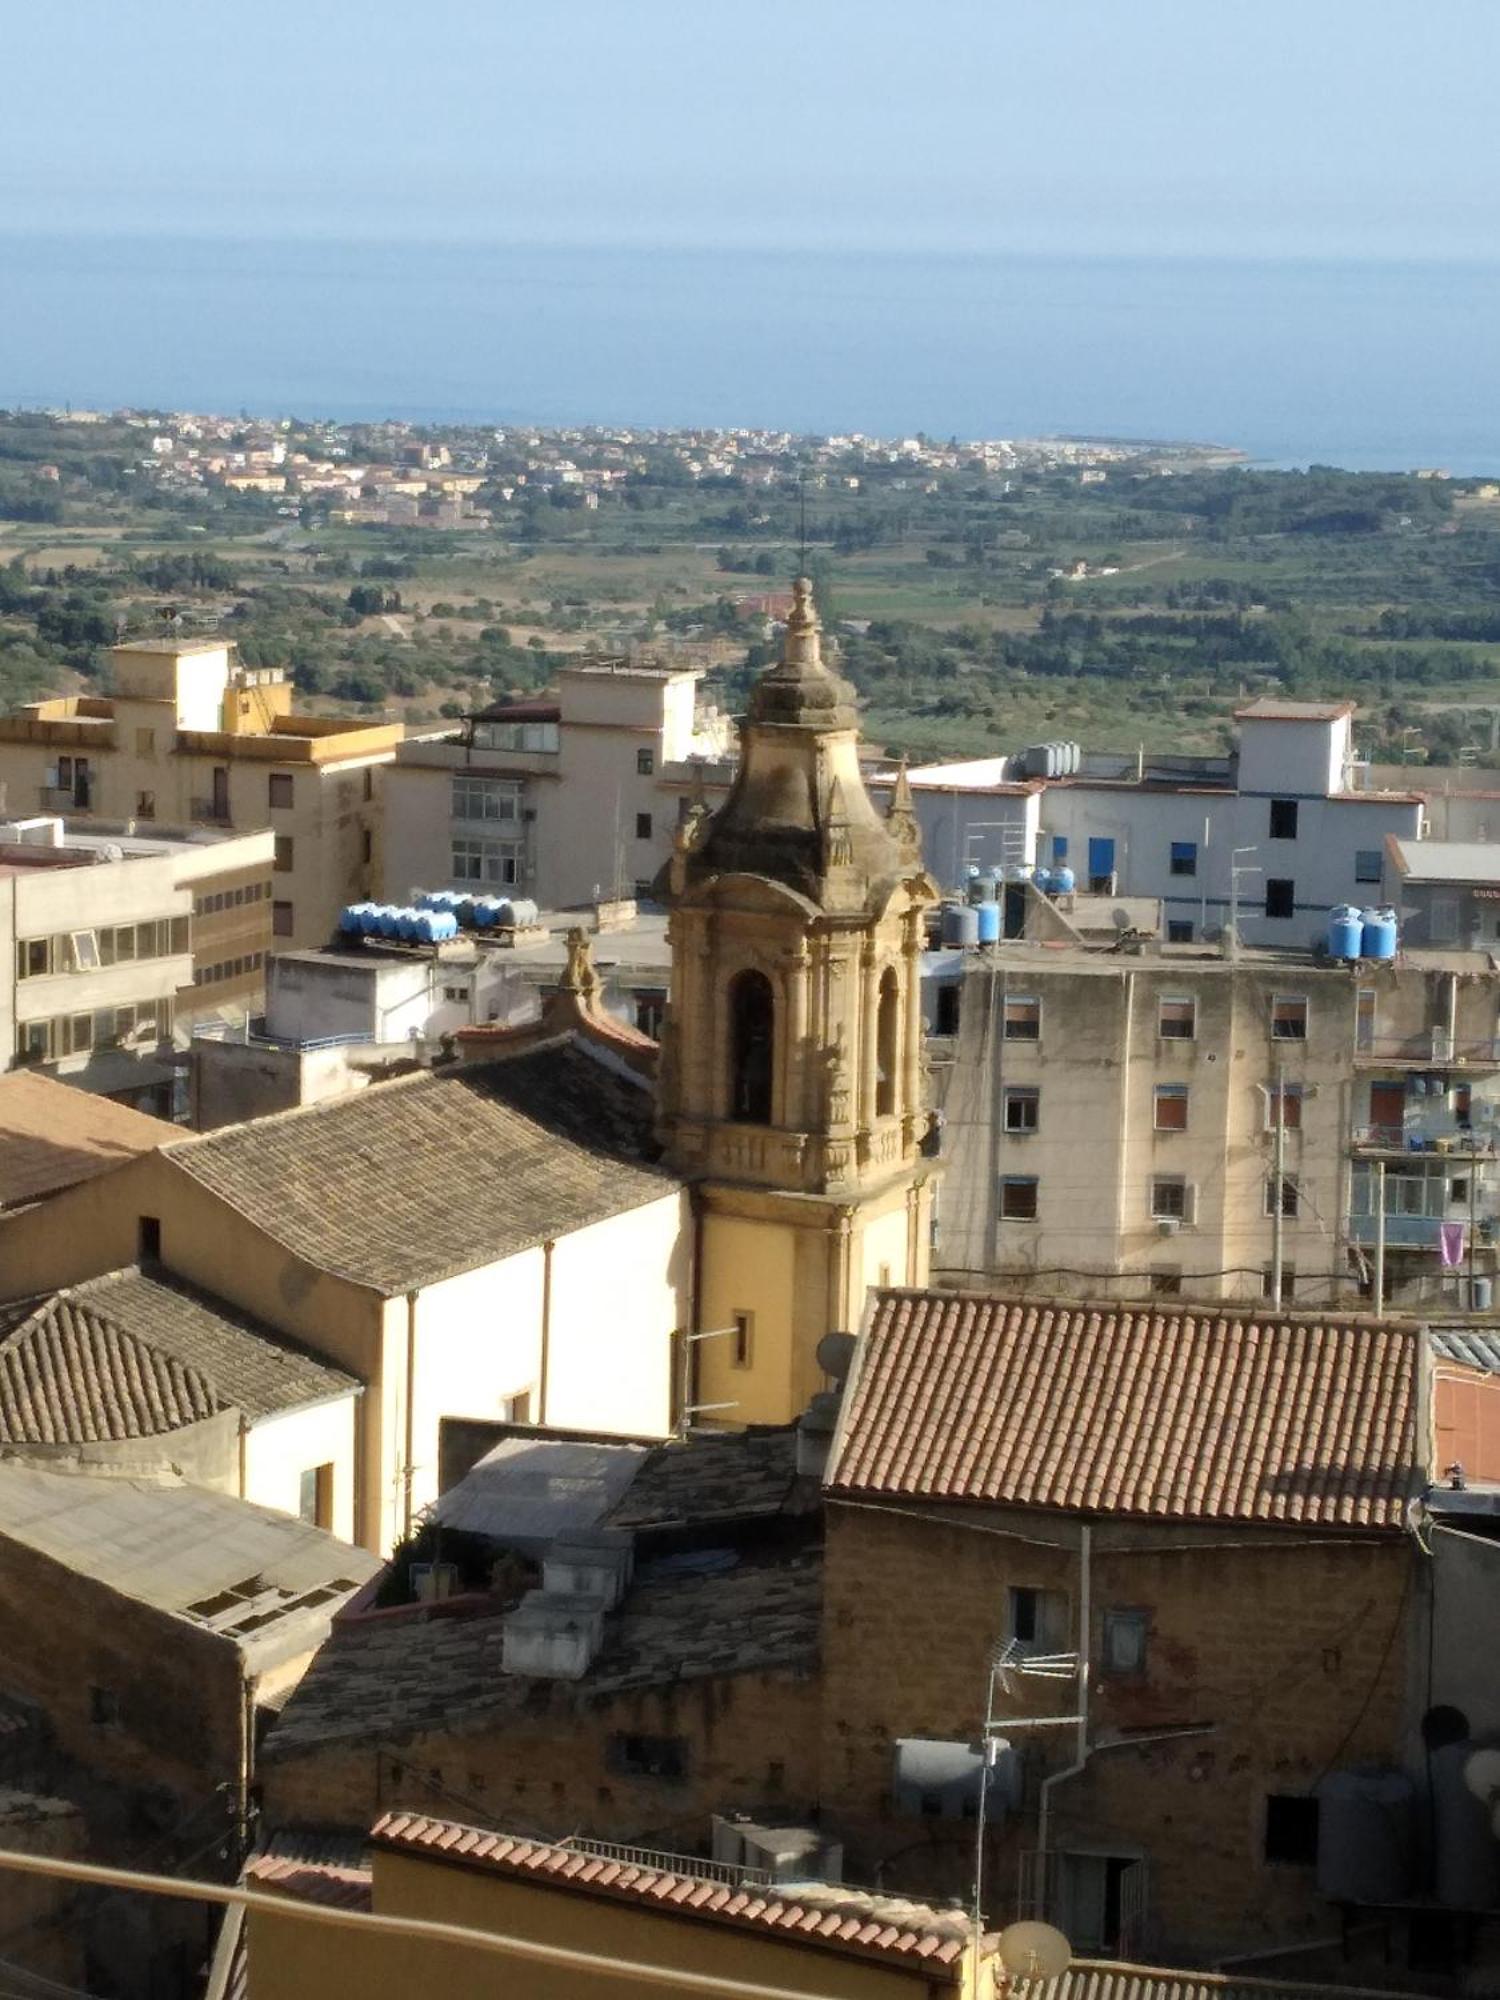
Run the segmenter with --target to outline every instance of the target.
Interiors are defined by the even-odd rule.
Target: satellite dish
[[[1007,1972],[1016,1980],[1051,1980],[1067,1970],[1071,1962],[1071,1946],[1066,1936],[1054,1927],[1039,1921],[1021,1921],[1008,1926],[1000,1933],[998,1943],[999,1957]]]
[[[821,1337],[815,1349],[815,1358],[824,1375],[840,1383],[846,1379],[857,1341],[852,1333],[831,1330]]]
[[[1465,1760],[1463,1771],[1464,1782],[1473,1795],[1488,1804],[1500,1799],[1500,1748],[1478,1748]]]

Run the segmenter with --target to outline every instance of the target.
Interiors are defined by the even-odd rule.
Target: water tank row
[[[1081,766],[1081,746],[1076,742],[1050,742],[1045,744],[1030,746],[1021,752],[1018,759],[1019,775],[1026,777],[1056,778],[1076,774]]]
[[[1036,870],[1030,863],[1018,863],[984,870],[972,866],[968,871],[965,887],[966,900],[970,905],[979,906],[1000,901],[1002,889],[1007,885],[1019,885],[1034,881],[1042,887],[1044,871]]]
[[[457,918],[449,911],[411,906],[383,905],[367,902],[346,906],[340,913],[338,928],[345,935],[373,936],[422,943],[436,943],[455,936],[458,930]]]
[[[419,891],[415,899],[417,907],[452,913],[460,929],[477,930],[523,928],[536,922],[538,911],[537,903],[527,898],[504,898],[445,890]]]
[[[948,902],[942,906],[940,937],[942,946],[948,949],[970,949],[979,945],[999,943],[1003,919],[999,901],[992,899],[980,903]]]
[[[1327,935],[1327,952],[1331,958],[1348,961],[1359,959],[1388,961],[1396,958],[1398,942],[1398,916],[1393,908],[1367,908],[1362,911],[1352,905],[1338,905],[1330,912]]]
[[[1074,871],[1065,864],[1049,870],[1037,870],[1034,879],[1037,887],[1049,895],[1061,895],[1070,894],[1075,890],[1076,880]]]

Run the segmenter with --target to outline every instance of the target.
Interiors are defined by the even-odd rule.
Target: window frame
[[[1281,1177],[1281,1217],[1283,1221],[1300,1219],[1301,1190],[1299,1177],[1291,1173],[1283,1173]],[[1263,1214],[1266,1219],[1276,1219],[1276,1174],[1272,1172],[1265,1176],[1263,1195]]]
[[[1189,1128],[1190,1087],[1185,1083],[1156,1083],[1153,1088],[1153,1131],[1159,1133],[1186,1132]],[[1164,1104],[1181,1106],[1181,1120],[1164,1122],[1161,1113]]]
[[[1037,1086],[1018,1085],[1002,1087],[1002,1127],[1007,1137],[1032,1137],[1039,1131],[1039,1108],[1040,1090]],[[1029,1121],[1012,1122],[1012,1111],[1030,1111]]]
[[[1163,994],[1158,997],[1157,1020],[1157,1040],[1192,1042],[1196,1040],[1196,995]],[[1168,1009],[1186,1009],[1185,1026],[1178,1016],[1169,1014]]]
[[[1002,998],[1002,1041],[1039,1043],[1041,1037],[1042,1015],[1042,1000],[1040,995],[1007,993]]]
[[[998,1196],[998,1216],[1002,1221],[1035,1223],[1039,1218],[1039,1175],[1001,1175]],[[1008,1205],[1013,1195],[1020,1200],[1022,1205],[1017,1209]],[[1029,1193],[1029,1208],[1024,1199]]]
[[[1170,841],[1169,846],[1169,875],[1179,878],[1197,878],[1199,847],[1197,841]]]
[[[1271,1001],[1271,1038],[1276,1041],[1307,1043],[1310,1013],[1309,997],[1305,994],[1273,993]],[[1296,1032],[1288,1032],[1283,1023],[1299,1025]]]
[[[1353,881],[1358,885],[1378,885],[1383,881],[1384,869],[1384,852],[1379,848],[1372,850],[1355,850]],[[1369,865],[1373,862],[1373,872],[1369,872]]]
[[[1275,878],[1267,877],[1265,884],[1263,915],[1265,919],[1273,921],[1290,921],[1296,916],[1296,887],[1294,878]]]
[[[1295,841],[1299,836],[1300,801],[1295,798],[1273,797],[1269,801],[1267,839],[1282,841]]]
[[[273,772],[268,775],[267,803],[270,810],[292,810],[295,804],[295,793],[294,774],[287,772]]]
[[[1152,1174],[1148,1184],[1149,1217],[1154,1222],[1174,1222],[1183,1227],[1189,1226],[1192,1220],[1193,1194],[1192,1185],[1184,1174]]]
[[[1303,1129],[1302,1114],[1306,1091],[1302,1083],[1283,1083],[1280,1094],[1286,1107],[1283,1123],[1285,1132],[1299,1132]],[[1276,1082],[1262,1084],[1264,1121],[1262,1130],[1273,1134],[1277,1128],[1277,1110],[1278,1090]]]
[[[1138,1606],[1111,1606],[1105,1608],[1101,1617],[1099,1672],[1102,1679],[1139,1681],[1148,1678],[1152,1618],[1149,1608]],[[1112,1656],[1112,1643],[1121,1632],[1138,1633],[1137,1659],[1123,1664]]]

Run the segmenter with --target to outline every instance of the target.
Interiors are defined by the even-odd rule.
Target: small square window
[[[1303,1088],[1299,1085],[1283,1085],[1282,1098],[1279,1108],[1276,1085],[1272,1084],[1265,1086],[1265,1130],[1274,1132],[1278,1123],[1278,1109],[1284,1129],[1290,1131],[1301,1130],[1303,1103]]]
[[[1150,1184],[1150,1213],[1153,1220],[1184,1222],[1189,1219],[1191,1203],[1187,1183],[1180,1177],[1159,1177],[1153,1178]]]
[[[1007,1638],[1032,1651],[1042,1652],[1062,1650],[1067,1638],[1067,1598],[1062,1592],[1026,1586],[1014,1586],[1007,1590]]]
[[[154,790],[138,790],[136,797],[135,818],[143,820],[154,820],[156,816],[156,804]]]
[[[1005,1220],[1036,1220],[1038,1213],[1038,1181],[1036,1177],[1005,1176],[1001,1182],[1000,1215]]]
[[[1039,1091],[1034,1088],[1010,1088],[1003,1092],[1004,1129],[1010,1135],[1027,1135],[1037,1132],[1039,1115]]]
[[[640,812],[635,815],[635,833],[637,839],[651,839],[653,835],[653,815],[648,812]]]
[[[1181,877],[1195,877],[1197,870],[1198,851],[1196,842],[1172,842],[1170,846],[1170,875]]]
[[[1145,1675],[1151,1614],[1142,1609],[1107,1609],[1103,1617],[1101,1670],[1104,1675],[1119,1677],[1139,1677]]]
[[[271,773],[268,779],[268,804],[271,809],[291,809],[294,804],[294,779],[291,773]]]
[[[1305,1041],[1307,1037],[1308,1015],[1308,1002],[1305,996],[1275,995],[1272,1004],[1272,1037],[1277,1040]]]
[[[648,747],[638,748],[636,755],[636,767],[638,775],[645,776],[650,776],[654,774],[655,766],[655,754],[653,749]]]
[[[1158,1036],[1163,1039],[1192,1040],[1195,1036],[1195,1001],[1190,997],[1163,997],[1159,1004],[1158,1023]]]
[[[1281,1301],[1288,1304],[1294,1298],[1296,1287],[1296,1268],[1283,1262],[1281,1274]],[[1262,1298],[1268,1301],[1272,1299],[1275,1287],[1275,1276],[1274,1267],[1267,1265],[1262,1271]]]
[[[1182,1285],[1182,1271],[1178,1268],[1159,1267],[1148,1271],[1149,1292],[1152,1297],[1175,1297],[1181,1295]]]
[[[1267,880],[1265,887],[1264,913],[1267,918],[1278,919],[1291,919],[1295,913],[1295,882],[1289,879],[1272,878]]]
[[[1315,1866],[1318,1858],[1319,1802],[1315,1796],[1269,1795],[1266,1801],[1264,1856],[1267,1862],[1310,1867]]]
[[[1298,800],[1274,799],[1270,801],[1268,831],[1270,839],[1287,840],[1296,840],[1298,831]]]
[[[1381,882],[1383,873],[1383,858],[1381,850],[1358,850],[1355,855],[1354,878],[1357,884],[1377,884]]]
[[[1281,1179],[1281,1214],[1284,1219],[1294,1219],[1298,1216],[1300,1204],[1300,1189],[1297,1181],[1293,1176],[1287,1175]],[[1267,1217],[1274,1217],[1276,1210],[1276,1176],[1269,1176],[1265,1184],[1264,1201],[1264,1212]]]
[[[1186,1131],[1188,1123],[1188,1086],[1180,1084],[1157,1085],[1154,1092],[1154,1129],[1160,1132]]]
[[[274,901],[272,907],[272,930],[274,936],[290,937],[294,930],[293,905],[290,901]]]
[[[1192,920],[1176,919],[1168,919],[1167,924],[1167,942],[1174,944],[1185,944],[1194,942],[1195,928]]]
[[[1038,1041],[1040,1034],[1041,1000],[1035,997],[1007,995],[1004,1002],[1003,1027],[1003,1039],[1008,1040]]]

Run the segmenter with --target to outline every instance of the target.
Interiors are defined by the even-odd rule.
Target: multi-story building
[[[1237,711],[1238,749],[1230,758],[1100,753],[1072,755],[1077,746],[1050,745],[1051,762],[1038,751],[913,771],[909,776],[929,867],[942,880],[956,885],[969,865],[1069,867],[1081,890],[1162,901],[1168,937],[1180,943],[1214,937],[1232,918],[1242,939],[1263,946],[1309,948],[1323,935],[1332,906],[1373,901],[1381,895],[1387,836],[1416,842],[1426,830],[1426,798],[1414,769],[1396,789],[1378,789],[1352,746],[1352,703],[1318,704],[1262,699]]]
[[[292,945],[317,943],[331,934],[341,904],[370,893],[379,879],[379,778],[403,737],[402,727],[293,714],[292,689],[279,670],[245,670],[225,640],[140,641],[113,649],[113,692],[106,696],[69,696],[37,702],[0,719],[0,782],[9,814],[64,813],[70,818],[109,820],[148,834],[156,822],[242,831],[270,829],[274,837],[273,935]]]
[[[727,719],[698,701],[700,670],[646,662],[596,660],[560,672],[555,695],[536,701],[502,703],[474,715],[454,734],[405,742],[386,775],[384,894],[404,902],[414,888],[446,887],[527,898],[560,909],[646,891],[671,854],[673,831],[685,807],[702,792],[722,793],[728,784],[731,749]]]
[[[1302,954],[1141,945],[1129,951],[1015,942],[992,951],[928,955],[926,987],[934,1100],[939,1108],[944,1172],[934,1264],[954,1276],[999,1273],[1047,1292],[1254,1298],[1278,1294],[1284,1302],[1379,1296],[1386,1303],[1484,1304],[1500,1251],[1500,978],[1470,952],[1412,951],[1391,962],[1326,963]]]
[[[8,972],[0,984],[0,1063],[29,1065],[159,1115],[172,1115],[178,1072],[174,1040],[202,1018],[258,1004],[270,934],[273,835],[267,832],[236,835],[155,827],[146,835],[88,820],[79,826],[43,818],[0,824],[0,942]]]

